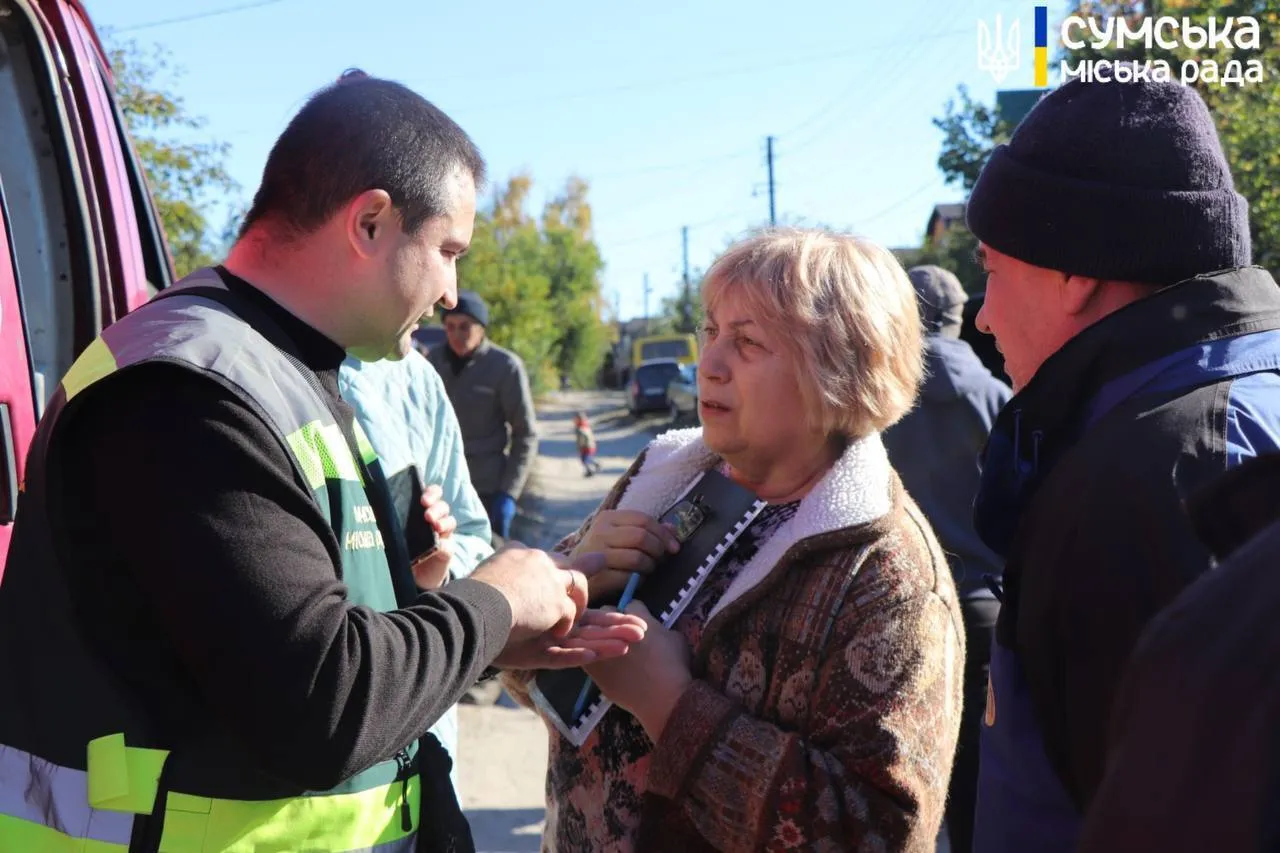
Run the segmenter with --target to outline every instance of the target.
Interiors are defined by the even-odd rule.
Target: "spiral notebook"
[[[636,590],[634,600],[642,602],[668,628],[674,624],[727,550],[766,506],[756,495],[714,470],[704,473],[660,518],[674,525],[681,543],[680,552],[665,558],[652,575],[645,578]],[[529,693],[538,709],[568,741],[580,746],[613,704],[603,697],[582,669],[540,671],[534,680]],[[617,604],[618,595],[611,600],[601,601],[601,605]],[[585,703],[579,702],[585,685],[588,691]],[[574,712],[580,704],[584,707],[575,717]]]

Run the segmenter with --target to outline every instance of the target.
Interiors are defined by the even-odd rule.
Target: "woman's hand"
[[[497,667],[510,670],[558,669],[584,666],[594,661],[610,659],[627,654],[632,645],[640,641],[647,630],[646,624],[638,617],[611,610],[586,610],[567,634],[558,638],[549,633],[508,644],[494,662]]]
[[[627,613],[642,618],[647,626],[644,639],[632,644],[624,656],[588,665],[584,668],[606,697],[635,716],[653,742],[658,741],[672,711],[693,679],[690,669],[691,654],[685,638],[678,632],[664,628],[639,601],[627,607]]]
[[[672,528],[641,512],[630,510],[603,510],[595,516],[587,533],[572,551],[574,556],[594,552],[604,554],[606,569],[590,579],[590,599],[594,601],[619,595],[626,584],[630,573],[652,573],[658,561],[667,555],[676,553],[680,546]]]
[[[420,500],[427,521],[437,533],[437,548],[427,554],[417,555],[412,565],[415,582],[420,589],[431,590],[441,587],[447,579],[448,569],[455,552],[452,535],[457,528],[457,521],[451,514],[451,508],[443,499],[443,491],[439,485],[430,485],[425,488]]]

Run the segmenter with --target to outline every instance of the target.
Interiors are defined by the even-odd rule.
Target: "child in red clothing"
[[[584,476],[589,477],[602,470],[602,465],[594,458],[597,451],[597,444],[588,415],[583,411],[578,411],[574,419],[575,437],[580,458],[584,467]]]

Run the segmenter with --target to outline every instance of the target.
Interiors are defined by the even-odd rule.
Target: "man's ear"
[[[1102,287],[1103,283],[1101,279],[1091,277],[1075,275],[1065,275],[1059,289],[1062,310],[1070,316],[1078,316],[1087,310]]]
[[[379,243],[389,232],[391,228],[398,227],[398,217],[389,194],[385,190],[376,189],[363,192],[349,203],[344,221],[344,229],[349,242],[359,257],[370,257],[377,253]]]

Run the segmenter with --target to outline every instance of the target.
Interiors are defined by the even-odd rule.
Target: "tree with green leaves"
[[[608,330],[601,318],[604,306],[600,283],[603,262],[591,233],[591,213],[586,182],[574,177],[567,181],[561,193],[547,203],[537,221],[525,210],[533,181],[526,175],[517,175],[495,190],[489,202],[479,210],[470,250],[459,263],[459,287],[477,291],[490,307],[490,338],[521,355],[536,391],[557,386],[564,375],[579,387],[593,387],[608,346]]]
[[[943,132],[944,139],[938,163],[947,184],[959,185],[967,196],[975,184],[986,160],[997,145],[1007,141],[1011,130],[1006,123],[1000,121],[997,110],[973,99],[966,86],[960,85],[956,97],[948,100],[943,117],[933,119],[933,124]]]
[[[165,90],[164,78],[176,74],[164,49],[157,47],[148,55],[132,40],[110,48],[109,53],[117,97],[164,228],[177,273],[182,275],[215,261],[221,235],[214,232],[208,219],[212,199],[233,193],[239,188],[224,166],[230,146],[219,142],[191,142],[183,135],[205,127],[205,120],[189,113],[182,98]]]
[[[544,246],[544,261],[550,284],[549,294],[560,334],[556,349],[556,361],[559,374],[567,377],[578,387],[593,386],[605,352],[609,345],[609,333],[602,319],[605,309],[600,283],[603,261],[592,236],[590,206],[587,200],[588,186],[581,178],[572,177],[566,182],[563,192],[545,205],[541,223]]]
[[[691,334],[697,332],[702,318],[701,293],[702,270],[693,270],[687,289],[682,279],[674,284],[674,294],[661,299],[657,313],[651,320],[650,329],[652,334]]]
[[[954,273],[967,293],[974,294],[982,292],[985,288],[986,275],[977,263],[975,255],[978,243],[977,239],[964,225],[954,225],[938,240],[926,239],[924,246],[914,254],[909,263],[903,258],[898,258],[907,267],[921,265],[937,265]]]
[[[943,145],[937,162],[947,184],[959,186],[968,197],[987,159],[996,146],[1008,140],[1011,130],[1007,123],[1001,120],[997,110],[972,98],[967,88],[961,85],[954,98],[948,100],[943,117],[934,119],[933,123],[943,134]],[[968,293],[978,293],[985,287],[985,275],[974,259],[978,239],[962,225],[954,225],[938,240],[927,234],[922,248],[912,259],[912,265],[935,264],[954,272]]]

